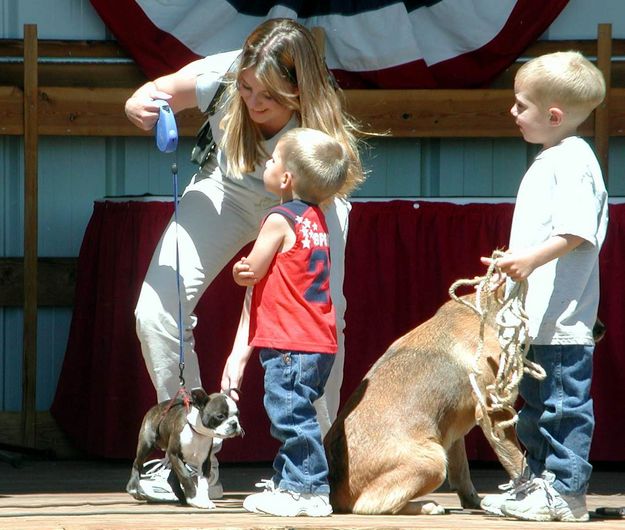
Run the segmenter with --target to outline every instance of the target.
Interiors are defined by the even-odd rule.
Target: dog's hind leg
[[[138,500],[142,500],[146,497],[140,492],[140,472],[134,464],[133,464],[130,477],[128,482],[126,488],[127,493],[133,497]]]
[[[448,451],[448,471],[447,476],[449,484],[451,490],[457,493],[463,508],[476,509],[480,507],[480,499],[475,489],[471,479],[464,441],[463,437],[454,442]]]
[[[132,465],[130,478],[126,486],[126,491],[133,497],[138,500],[144,500],[146,497],[140,486],[140,478],[143,466],[148,457],[155,446],[155,442],[156,438],[153,431],[145,419],[138,437],[136,456]],[[147,428],[144,427],[147,423]]]
[[[426,495],[438,488],[444,481],[446,474],[446,457],[444,449],[437,443],[420,440],[418,446],[414,441],[396,442],[402,449],[400,454],[395,453],[388,462],[377,462],[379,467],[383,469],[376,477],[365,485],[353,504],[351,511],[358,514],[391,514],[420,513],[437,514],[444,513],[443,509],[434,503],[409,503],[413,499]]]

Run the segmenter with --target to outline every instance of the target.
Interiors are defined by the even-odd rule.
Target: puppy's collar
[[[200,415],[198,409],[192,406],[190,412],[186,415],[187,422],[192,429],[197,433],[204,436],[208,436],[213,437],[214,435],[213,431],[209,429],[202,423]]]

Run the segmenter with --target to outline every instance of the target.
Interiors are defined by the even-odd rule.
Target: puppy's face
[[[213,437],[222,438],[228,438],[245,434],[239,423],[239,411],[235,401],[225,394],[215,393],[208,395],[201,389],[197,389],[192,391],[194,406],[198,409],[199,415],[199,420],[204,428],[209,431]]]

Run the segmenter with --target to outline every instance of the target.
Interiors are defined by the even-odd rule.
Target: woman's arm
[[[253,350],[249,343],[249,332],[250,312],[252,289],[248,288],[246,293],[239,323],[232,350],[226,361],[222,375],[221,384],[221,390],[230,394],[233,399],[239,401],[239,392],[242,387],[242,382],[245,369]]]
[[[202,72],[203,64],[201,59],[185,66],[176,72],[148,82],[138,88],[126,102],[125,107],[125,112],[129,120],[138,127],[144,130],[150,130],[156,123],[159,113],[159,106],[153,102],[157,99],[167,100],[174,113],[197,106],[196,84],[198,75]]]

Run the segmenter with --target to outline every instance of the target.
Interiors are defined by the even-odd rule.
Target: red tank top
[[[305,352],[336,353],[337,347],[335,313],[329,290],[330,262],[328,231],[323,213],[318,206],[307,204],[299,200],[293,200],[272,209],[269,214],[278,213],[292,221],[296,235],[296,241],[292,248],[283,253],[277,253],[265,277],[253,289],[250,323],[250,345],[254,346]]]

